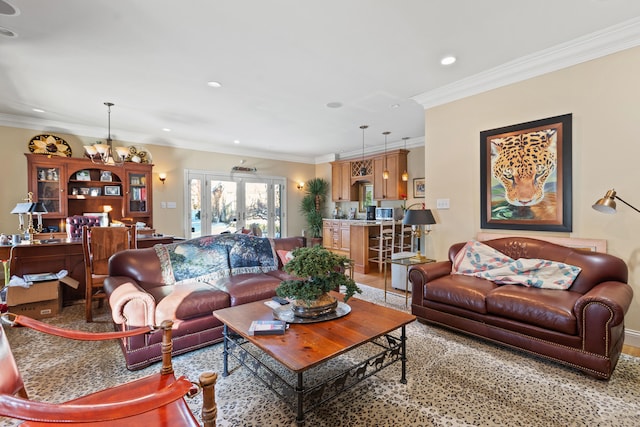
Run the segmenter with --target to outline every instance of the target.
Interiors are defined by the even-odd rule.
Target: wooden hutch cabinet
[[[43,216],[43,224],[50,231],[64,231],[66,217],[70,216],[109,211],[110,221],[143,222],[152,229],[152,165],[127,162],[120,166],[96,164],[89,159],[79,158],[53,157],[36,154],[26,154],[28,165],[28,186],[34,197],[34,201],[41,201],[49,212]]]

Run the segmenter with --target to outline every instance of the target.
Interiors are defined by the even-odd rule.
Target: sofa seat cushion
[[[485,314],[487,313],[485,301],[485,296],[498,287],[493,282],[483,279],[470,276],[454,275],[448,275],[429,282],[426,286],[424,296],[426,300],[438,302],[445,304],[454,306],[478,313]]]
[[[248,273],[219,279],[212,283],[220,290],[228,294],[230,298],[230,305],[235,306],[261,300],[272,298],[275,294],[275,290],[281,282],[281,278],[263,273]]]
[[[230,300],[229,295],[217,289],[213,286],[207,283],[199,282],[192,282],[175,285],[169,285],[154,287],[146,291],[152,295],[156,301],[156,310],[155,314],[157,321],[168,320],[185,320],[209,315],[213,316],[213,311],[230,306]]]
[[[577,335],[577,320],[573,312],[574,303],[580,298],[581,294],[575,292],[521,287],[516,285],[503,285],[490,292],[486,298],[487,311],[491,314],[571,335]]]

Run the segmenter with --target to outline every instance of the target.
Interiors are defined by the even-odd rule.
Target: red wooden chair
[[[40,402],[30,400],[2,327],[0,325],[0,415],[27,421],[20,426],[123,426],[162,426],[171,427],[200,425],[190,410],[184,398],[194,396],[200,388],[203,393],[202,420],[205,427],[215,427],[217,412],[214,390],[217,374],[210,372],[201,374],[197,386],[183,376],[175,378],[171,360],[172,340],[171,333],[172,321],[164,321],[160,327],[163,335],[162,346],[162,366],[159,373],[103,390],[61,404]],[[93,333],[62,329],[27,317],[5,313],[1,319],[12,325],[26,326],[38,331],[71,339],[96,341],[110,339],[120,339],[152,332],[156,328],[145,327],[123,332]]]

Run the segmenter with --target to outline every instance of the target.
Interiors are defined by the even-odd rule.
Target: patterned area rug
[[[449,331],[415,322],[407,326],[408,344],[407,385],[400,384],[400,363],[393,365],[306,415],[306,426],[625,426],[640,426],[640,359],[623,354],[610,381],[597,380],[563,366]],[[5,328],[32,399],[54,402],[62,401],[158,371],[159,363],[135,373],[125,369],[123,355],[116,343],[73,343],[57,338],[47,338],[26,328]],[[291,408],[242,368],[232,366],[231,374],[224,379],[220,374],[216,387],[219,426],[295,426],[295,415]],[[201,372],[211,370],[222,373],[222,345],[219,344],[174,358],[175,372],[195,380]],[[92,325],[83,321],[83,305],[64,308],[61,316],[50,319],[51,323],[71,328],[107,331],[111,328],[108,311],[102,310]],[[362,299],[404,310],[404,297],[390,296],[385,304],[383,291],[362,285]],[[198,413],[201,402],[198,396],[188,403]],[[15,426],[18,422],[0,418],[0,427]],[[90,383],[84,382],[80,378],[94,378]]]

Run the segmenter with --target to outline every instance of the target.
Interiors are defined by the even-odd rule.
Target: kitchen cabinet
[[[110,221],[116,220],[126,222],[143,222],[152,229],[152,189],[151,185],[152,165],[127,162],[121,166],[96,164],[89,159],[80,158],[52,157],[36,154],[25,154],[28,165],[28,186],[34,200],[43,202],[49,213],[43,215],[43,224],[48,232],[64,231],[67,217],[87,213],[96,213],[109,212]]]
[[[378,156],[373,159],[374,167],[374,184],[373,191],[375,200],[401,200],[403,194],[407,196],[407,182],[402,180],[401,176],[407,165],[407,151],[403,150],[396,150],[389,152],[385,155]],[[382,175],[385,168],[389,170],[389,178],[385,180]]]
[[[340,221],[339,231],[340,237],[340,243],[339,248],[341,251],[350,252],[350,235],[351,221]]]
[[[336,202],[349,201],[358,201],[358,183],[363,182],[373,183],[373,200],[402,200],[402,194],[407,195],[407,182],[402,180],[401,176],[407,167],[407,158],[408,150],[400,150],[387,151],[386,155],[378,155],[366,158],[349,161],[340,161],[332,162],[332,201]],[[383,180],[383,172],[386,167],[389,171],[389,179]],[[361,168],[365,169],[365,174],[361,175]]]
[[[323,222],[323,246],[328,249],[336,250],[345,252],[349,252],[350,248],[350,228],[353,221],[347,220],[333,220],[325,219]]]
[[[358,201],[358,196],[357,185],[352,185],[351,178],[352,171],[351,170],[351,162],[347,161],[340,162],[332,162],[332,199],[334,202],[349,201]]]

